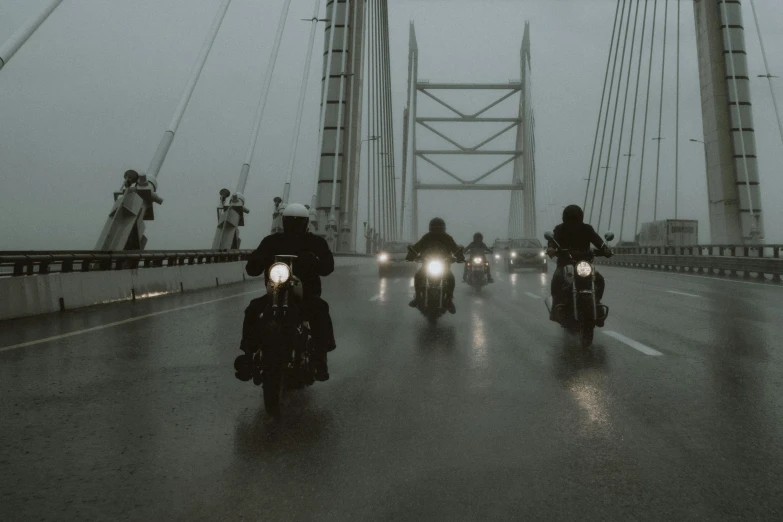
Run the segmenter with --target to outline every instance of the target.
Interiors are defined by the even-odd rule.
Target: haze
[[[125,169],[145,170],[168,123],[220,1],[183,0],[119,2],[80,0],[63,3],[0,73],[0,186],[4,195],[0,239],[0,250],[93,249]],[[556,224],[563,205],[583,200],[615,6],[614,0],[483,0],[392,0],[390,15],[397,177],[401,166],[402,113],[406,97],[408,22],[415,21],[420,51],[420,79],[451,82],[503,82],[519,79],[519,51],[525,20],[531,22],[534,111],[536,115],[539,235]],[[251,131],[252,121],[282,1],[234,0],[159,177],[163,205],[155,208],[156,220],[148,223],[148,249],[209,248],[214,231],[218,189],[235,187]],[[254,248],[271,227],[272,199],[282,192],[307,41],[312,1],[296,0],[291,9],[246,195],[251,213],[242,232],[243,247]],[[700,219],[701,242],[709,242],[703,148],[688,138],[702,139],[692,2],[682,1],[680,152],[680,218]],[[782,243],[783,208],[775,195],[783,192],[783,151],[766,80],[755,77],[765,73],[750,7],[745,1],[744,11],[767,243]],[[458,241],[467,242],[474,231],[482,230],[488,239],[506,235],[509,200],[508,193],[429,193],[420,195],[420,227],[435,214],[445,218]],[[321,60],[314,59],[291,200],[309,201],[313,185],[318,124]],[[661,169],[660,217],[673,217],[675,4],[671,1]],[[783,72],[783,1],[756,0],[772,74]],[[4,42],[25,19],[40,9],[41,0],[0,0],[0,42]],[[648,140],[656,136],[660,75],[654,73]],[[643,201],[651,193],[656,143],[649,140]],[[421,176],[428,181],[445,181],[437,172],[421,167]],[[467,143],[482,141],[488,134],[479,129],[464,137]],[[471,108],[486,98],[477,93],[458,103]],[[492,114],[516,114],[514,102],[497,107]],[[508,183],[510,168],[493,175],[494,182]],[[641,222],[652,218],[652,206],[644,203]],[[773,80],[777,95],[783,97],[782,80]],[[433,139],[420,130],[421,145]],[[633,152],[638,153],[641,137],[638,131]],[[323,43],[320,38],[314,52],[321,56]],[[639,171],[636,156],[631,172]]]

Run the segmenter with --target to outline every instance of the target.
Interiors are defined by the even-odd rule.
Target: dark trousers
[[[309,321],[314,349],[332,351],[336,346],[332,321],[330,316],[328,303],[316,295],[304,298],[305,317]],[[243,337],[241,347],[243,351],[253,353],[258,349],[263,340],[260,335],[262,331],[261,316],[267,305],[269,296],[265,295],[259,298],[252,300],[246,309],[243,325]]]
[[[417,272],[414,278],[415,289],[417,296],[421,295],[426,287],[426,278],[425,267],[421,267]],[[454,274],[449,270],[444,277],[444,289],[447,297],[452,298],[456,283]]]
[[[550,291],[553,299],[552,307],[562,302],[562,292],[565,282],[564,267],[558,267],[554,273],[552,278]],[[596,271],[595,274],[595,287],[596,299],[599,303],[602,299],[605,288],[605,281],[603,276]]]

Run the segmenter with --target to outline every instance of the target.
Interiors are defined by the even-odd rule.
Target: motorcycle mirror
[[[606,238],[604,239],[608,242],[613,240],[615,236],[613,232],[607,232],[604,237]]]
[[[546,239],[550,241],[554,239],[553,233],[550,231],[548,231],[544,233],[545,240]]]

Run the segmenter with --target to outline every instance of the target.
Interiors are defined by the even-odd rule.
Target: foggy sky
[[[131,1],[73,0],[62,3],[0,73],[0,185],[3,195],[0,249],[93,249],[126,169],[145,171],[172,114],[220,1],[140,0]],[[505,82],[519,79],[519,51],[525,19],[531,21],[533,94],[536,123],[539,234],[555,225],[562,206],[583,200],[615,6],[615,0],[389,0],[397,177],[401,166],[402,112],[406,97],[408,22],[414,20],[419,41],[419,79],[450,82]],[[219,188],[234,189],[249,140],[254,113],[282,1],[233,0],[160,175],[159,193],[165,202],[155,208],[156,221],[147,223],[148,249],[210,247],[216,223],[215,210]],[[253,248],[269,230],[273,198],[282,192],[309,29],[312,1],[296,0],[292,4],[246,194],[251,212],[242,231],[243,247]],[[680,152],[680,218],[700,219],[702,242],[709,242],[703,148],[688,138],[702,139],[692,2],[682,1]],[[775,196],[783,191],[783,153],[766,80],[754,77],[764,71],[750,7],[745,1],[744,13],[767,242],[783,242],[783,208]],[[509,199],[508,193],[424,192],[420,194],[420,226],[433,214],[446,218],[451,231],[461,243],[480,228],[488,239],[506,235]],[[659,217],[673,214],[675,7],[670,1]],[[291,199],[308,202],[314,181],[321,60],[314,59]],[[783,1],[756,0],[772,74],[783,72]],[[656,71],[653,80],[641,222],[652,218],[651,197],[655,170],[659,76]],[[5,41],[26,18],[40,9],[42,0],[0,0],[0,42]],[[638,176],[643,102],[639,105],[631,180]],[[453,132],[468,144],[478,143],[494,132],[490,127],[469,133]],[[475,108],[488,97],[478,93],[453,100],[460,107]],[[421,165],[422,180],[441,183],[446,178]],[[491,114],[515,116],[515,102],[497,106]],[[508,183],[510,167],[491,176],[487,182]],[[420,146],[438,141],[419,128]],[[453,168],[487,170],[476,163],[464,163]],[[777,95],[783,99],[783,80],[774,80]],[[323,53],[323,38],[317,40],[316,57]],[[433,106],[420,103],[420,115]],[[611,229],[620,230],[616,216]],[[660,71],[660,53],[654,69]]]

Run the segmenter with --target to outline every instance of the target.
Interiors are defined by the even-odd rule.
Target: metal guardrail
[[[247,260],[253,250],[236,250],[220,251],[208,250],[186,251],[179,250],[173,251],[99,251],[0,251],[0,277],[12,277],[77,272],[103,271],[205,264],[234,262]],[[364,254],[335,254],[336,257],[369,257]]]
[[[780,259],[780,246],[766,246],[762,249],[751,247],[710,246],[706,247],[621,247],[614,249],[615,255],[610,259],[602,258],[598,262],[603,265],[665,270],[697,274],[707,274],[732,277],[739,277],[740,271],[744,279],[751,279],[754,273],[757,280],[768,281],[767,276],[771,277],[772,282],[780,283],[783,272],[783,259]],[[771,249],[771,257],[764,257],[765,249]],[[704,252],[717,252],[721,255],[712,255]],[[687,254],[674,253],[676,252],[687,252]],[[739,251],[743,255],[736,255]]]
[[[654,254],[661,255],[712,256],[730,257],[779,258],[783,245],[772,244],[772,245],[704,245],[682,246],[623,246],[613,247],[613,251],[617,254],[626,255]]]

